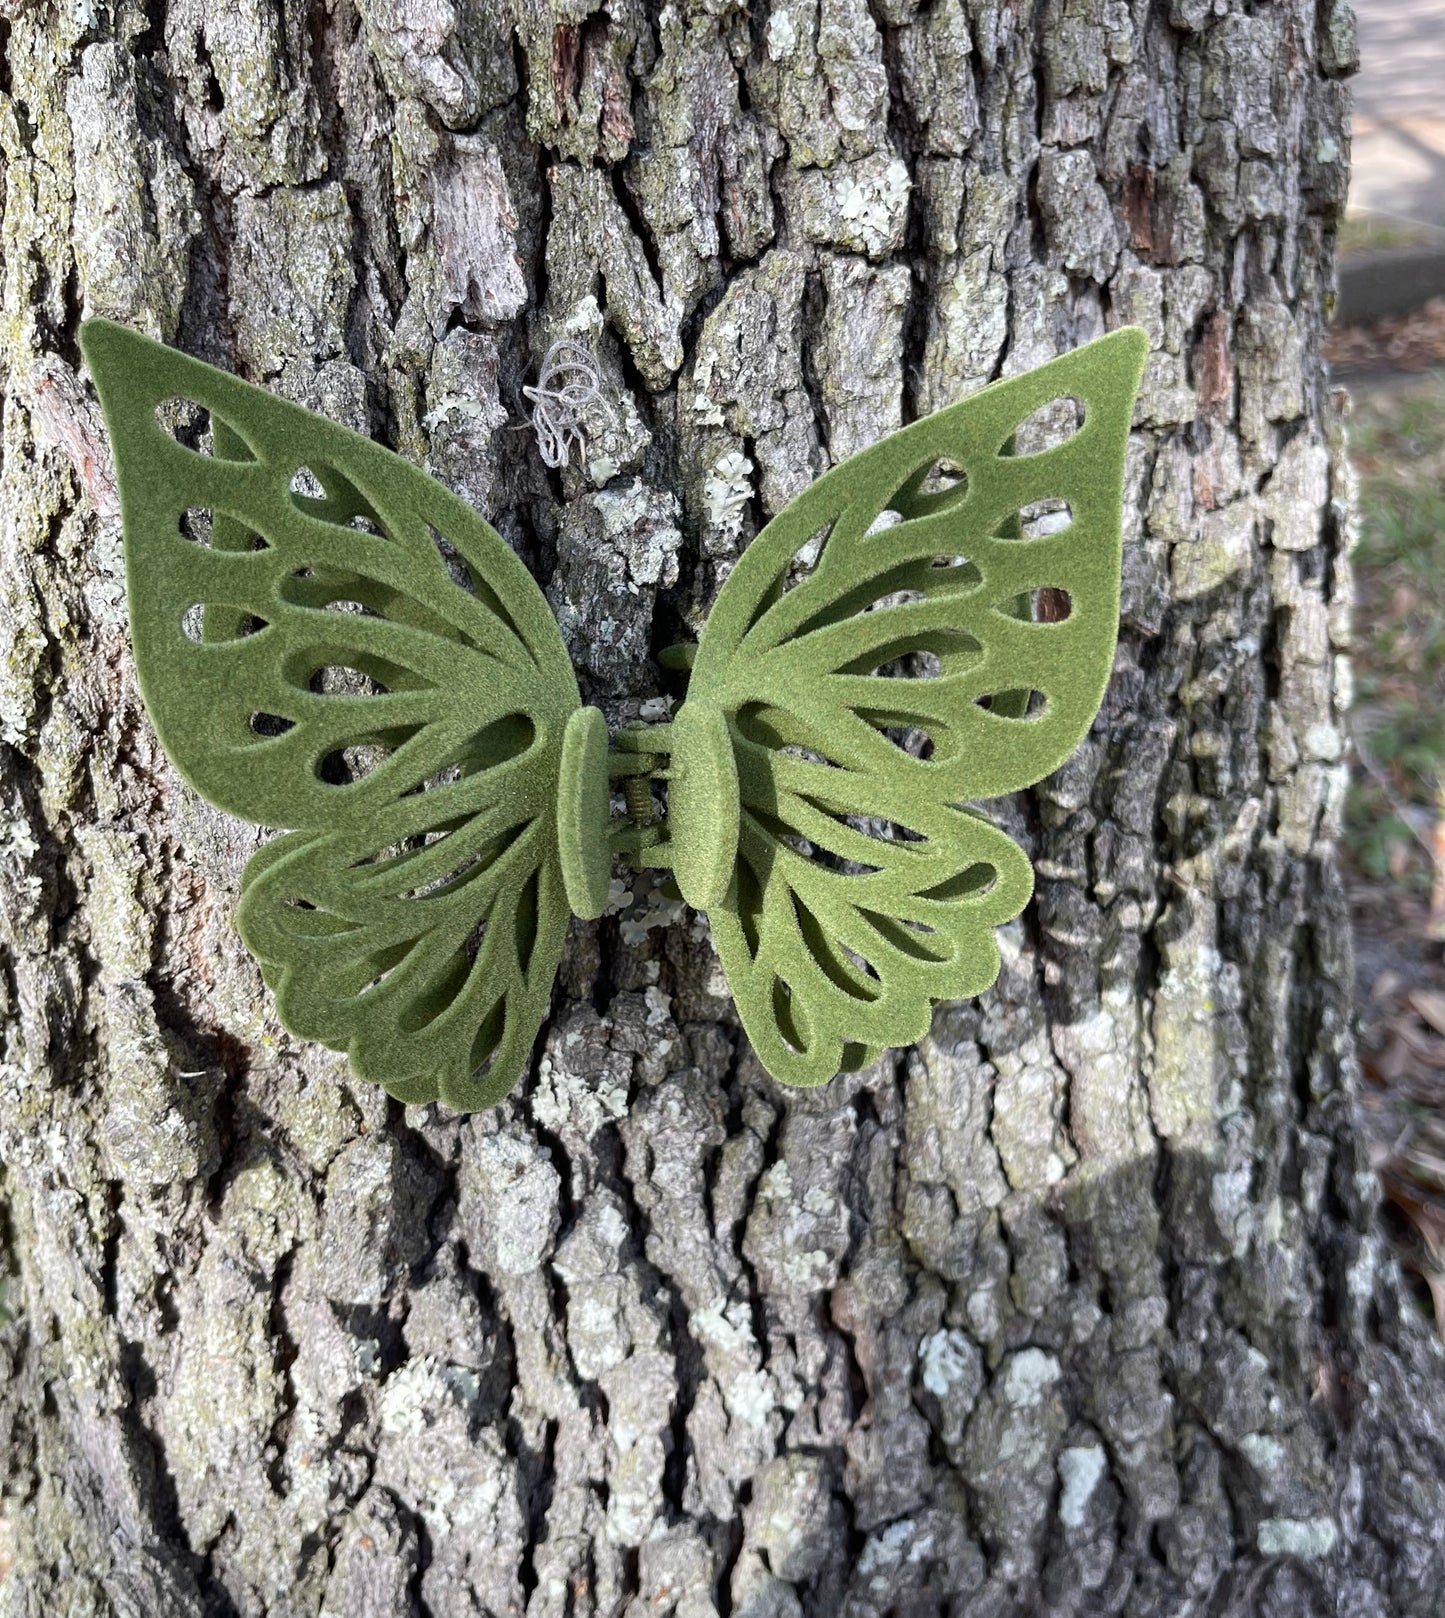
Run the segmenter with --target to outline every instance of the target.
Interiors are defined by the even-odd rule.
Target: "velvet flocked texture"
[[[965,804],[1033,785],[1063,762],[1091,727],[1110,675],[1118,625],[1124,465],[1131,415],[1148,343],[1141,330],[1124,329],[1023,376],[998,383],[884,439],[818,479],[756,537],[726,582],[702,632],[683,711],[703,704],[723,717],[737,763],[740,803],[728,890],[707,911],[725,974],[752,1044],[772,1075],[792,1084],[818,1084],[883,1047],[913,1043],[927,1030],[932,1002],[975,995],[994,981],[1000,963],[993,928],[1020,912],[1033,887],[1023,851]],[[680,828],[657,856],[672,860],[684,895],[699,884],[686,863],[697,836]],[[674,754],[673,773],[697,774],[691,751],[696,726]],[[1026,453],[1050,425],[1054,447]]]
[[[355,1070],[409,1102],[441,1098],[457,1108],[483,1107],[506,1093],[525,1064],[547,1006],[569,916],[557,839],[557,791],[565,724],[579,706],[578,687],[555,620],[523,563],[484,521],[427,474],[365,438],[118,326],[92,320],[81,340],[104,407],[120,481],[132,637],[142,694],[164,747],[187,782],[232,814],[291,832],[263,849],[248,867],[238,921],[246,945],[264,963],[283,1021],[294,1033],[348,1052]],[[181,400],[210,414],[211,452],[189,447],[166,428]]]
[[[348,1051],[356,1071],[407,1100],[483,1107],[512,1087],[544,1016],[569,912],[600,914],[614,848],[675,871],[682,893],[708,917],[745,1028],[766,1068],[788,1084],[815,1084],[924,1034],[933,1002],[980,993],[999,970],[993,929],[1025,905],[1033,882],[1025,853],[968,804],[1039,781],[1087,734],[1108,680],[1118,622],[1124,454],[1147,340],[1125,329],[895,433],[822,477],[755,538],[723,588],[696,651],[687,698],[674,722],[608,749],[602,715],[584,709],[552,614],[521,562],[483,520],[424,473],[357,435],[114,325],[91,321],[81,334],[113,440],[121,487],[133,636],[143,695],[166,750],[195,789],[232,813],[287,830],[247,867],[238,922],[293,1032]],[[608,758],[613,776],[650,768],[668,782],[667,818],[659,828],[608,829]],[[176,399],[209,412],[212,453],[188,447],[173,432]],[[1066,437],[1028,454],[1043,422]]]

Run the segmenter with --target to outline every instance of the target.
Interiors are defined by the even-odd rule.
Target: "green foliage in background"
[[[1357,771],[1348,809],[1348,843],[1364,870],[1378,878],[1390,877],[1426,891],[1432,878],[1429,859],[1419,840],[1438,814],[1445,769],[1445,381],[1433,377],[1365,394],[1355,403],[1351,424],[1351,452],[1360,480],[1360,540],[1356,551],[1355,680],[1354,730],[1358,745],[1385,781],[1364,770]]]

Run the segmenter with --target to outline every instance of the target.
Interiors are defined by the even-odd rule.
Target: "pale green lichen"
[[[945,1397],[966,1380],[977,1365],[977,1350],[960,1331],[941,1330],[922,1340],[919,1347],[920,1376],[925,1388],[940,1398]]]
[[[1107,1458],[1103,1449],[1096,1445],[1063,1448],[1060,1452],[1057,1463],[1061,1487],[1059,1511],[1060,1520],[1066,1529],[1078,1529],[1084,1525],[1089,1505],[1107,1470]]]
[[[901,238],[911,181],[907,167],[896,158],[880,170],[842,176],[835,189],[841,229],[839,241],[874,258],[895,246]]]
[[[1072,1157],[1059,1122],[1064,1077],[1052,1063],[1042,1060],[1042,1053],[1028,1048],[1020,1052],[1001,1053],[997,1058],[998,1076],[995,1084],[991,1136],[1010,1182],[1015,1188],[1036,1190],[1061,1181],[1067,1169],[1066,1154]]]
[[[465,1408],[476,1403],[478,1389],[476,1376],[462,1367],[439,1364],[435,1357],[428,1355],[407,1362],[385,1379],[381,1389],[379,1416],[382,1431],[389,1434],[416,1437],[425,1432],[439,1407],[455,1403]]]
[[[1033,1409],[1041,1403],[1047,1390],[1060,1381],[1062,1373],[1058,1358],[1039,1349],[1029,1347],[1012,1356],[1008,1362],[1004,1375],[1003,1395],[1008,1404],[1020,1409]]]
[[[1257,1545],[1261,1554],[1267,1556],[1295,1556],[1307,1560],[1319,1560],[1329,1556],[1338,1544],[1339,1530],[1333,1519],[1325,1517],[1304,1520],[1285,1518],[1268,1518],[1260,1523],[1257,1533]]]
[[[715,463],[704,486],[707,519],[714,533],[723,540],[736,538],[741,528],[743,517],[753,493],[752,475],[755,468],[747,456],[738,451],[731,451]]]

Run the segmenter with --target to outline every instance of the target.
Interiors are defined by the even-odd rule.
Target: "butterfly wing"
[[[557,785],[563,734],[580,696],[553,614],[521,561],[481,517],[425,473],[359,435],[119,326],[92,320],[81,333],[113,442],[121,495],[132,635],[142,696],[168,755],[196,791],[228,812],[290,833],[260,850],[246,871],[238,926],[275,990],[282,1020],[297,1034],[349,1052],[354,1068],[410,1102],[439,1097],[460,1108],[489,1104],[516,1081],[545,1012],[569,914],[557,851]],[[213,451],[204,454],[161,426],[174,403],[209,414]]]
[[[1053,771],[1088,733],[1111,672],[1119,609],[1123,472],[1132,407],[1148,343],[1141,331],[1123,330],[1018,378],[998,383],[885,439],[819,479],[761,532],[729,576],[701,636],[674,752],[672,858],[684,896],[705,905],[727,979],[753,1046],[774,1076],[794,1084],[818,1084],[884,1046],[912,1043],[926,1031],[933,1001],[975,995],[993,981],[1000,960],[992,929],[1022,910],[1033,882],[1024,852],[965,804],[1023,788]],[[1084,419],[1064,442],[1029,454],[1031,420],[1071,411]]]

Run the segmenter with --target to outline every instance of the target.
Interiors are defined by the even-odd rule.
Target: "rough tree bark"
[[[1346,173],[1352,22],[1344,0],[685,0],[515,0],[191,0],[56,7],[12,0],[3,9],[3,561],[0,565],[0,1118],[9,1281],[0,1408],[11,1615],[703,1615],[1436,1614],[1445,1582],[1445,1417],[1440,1358],[1371,1231],[1375,1190],[1352,1131],[1351,951],[1333,853],[1342,791],[1349,487],[1318,354]],[[1127,320],[1154,342],[1130,463],[1124,622],[1115,680],[1093,738],[1059,775],[1006,813],[1041,875],[993,993],[941,1011],[925,1044],[812,1094],[783,1092],[743,1049],[703,929],[641,880],[599,925],[575,926],[533,1078],[489,1116],[409,1111],[349,1081],[341,1059],[286,1039],[229,920],[254,835],[181,788],[139,708],[127,643],[114,484],[74,338],[84,312],[125,320],[393,443],[492,515],[548,588],[590,696],[619,721],[662,690],[650,651],[692,625],[756,527],[830,462],[908,419]],[[550,477],[514,420],[526,369],[563,332],[596,348],[613,412],[593,419],[587,464]]]

